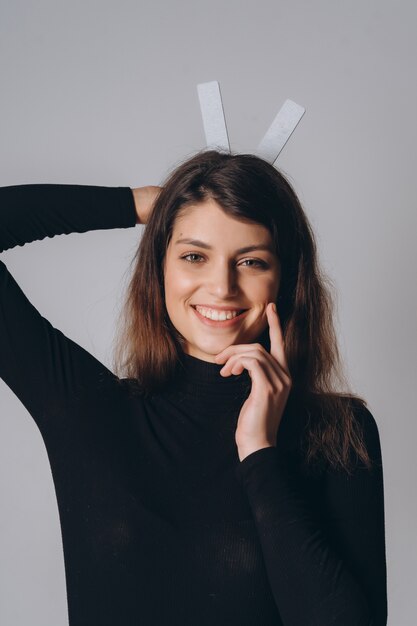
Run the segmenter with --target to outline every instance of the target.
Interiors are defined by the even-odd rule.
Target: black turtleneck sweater
[[[307,412],[293,400],[288,401],[274,447],[262,448],[239,460],[234,436],[241,407],[250,390],[250,378],[246,370],[239,376],[221,377],[220,366],[185,354],[173,384],[146,398],[131,379],[119,379],[96,358],[49,323],[29,301],[0,260],[0,375],[36,422],[46,446],[56,492],[62,532],[70,626],[370,626],[385,626],[387,613],[383,477],[378,427],[369,409],[359,408],[354,415],[362,423],[367,449],[376,466],[371,472],[359,464],[352,476],[324,465],[318,473],[302,471],[300,443]],[[131,188],[44,184],[0,187],[0,251],[59,234],[135,226],[136,214]]]

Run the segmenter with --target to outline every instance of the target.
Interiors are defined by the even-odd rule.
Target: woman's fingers
[[[284,341],[279,316],[274,303],[269,303],[267,309],[269,328],[270,343],[271,347],[270,353],[275,360],[279,363],[284,373],[289,376],[288,366],[285,353]]]
[[[161,187],[151,185],[132,189],[135,205],[137,217],[136,224],[147,224],[154,205],[157,198],[162,189],[162,187]]]

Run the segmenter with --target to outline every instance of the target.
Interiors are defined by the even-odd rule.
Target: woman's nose
[[[208,276],[208,290],[212,293],[216,295],[219,299],[235,294],[237,290],[237,273],[234,267],[229,264],[224,265],[218,265],[214,268],[209,278]]]

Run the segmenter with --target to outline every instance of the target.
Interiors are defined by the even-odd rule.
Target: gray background
[[[196,84],[216,79],[220,82],[232,149],[242,152],[254,150],[284,100],[290,97],[308,110],[276,164],[291,178],[316,233],[321,263],[337,287],[337,324],[342,352],[354,391],[365,396],[379,426],[384,462],[389,618],[391,626],[412,626],[417,609],[414,584],[416,564],[416,470],[415,449],[416,363],[415,196],[416,96],[415,61],[417,57],[416,10],[414,2],[270,1],[240,2],[182,0],[178,2],[124,1],[1,1],[0,30],[1,131],[0,184],[53,183],[135,186],[159,183],[176,162],[205,145]],[[0,501],[0,623],[4,626],[59,626],[67,624],[65,581],[58,512],[50,468],[42,438],[27,410],[0,380]],[[144,226],[127,230],[99,231],[47,239],[5,252],[0,256],[35,306],[57,327],[108,365],[115,322],[128,264]]]

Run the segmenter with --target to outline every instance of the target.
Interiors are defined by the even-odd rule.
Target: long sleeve
[[[110,371],[92,355],[51,325],[30,302],[4,264],[0,260],[0,376],[27,408],[42,431],[58,407],[69,405],[88,386],[96,387],[102,377],[113,375]],[[61,234],[80,233],[90,230],[133,227],[136,223],[136,214],[132,190],[128,187],[105,187],[81,185],[29,184],[0,188],[0,252],[26,243]]]
[[[311,506],[296,474],[280,457],[276,447],[262,448],[245,457],[237,467],[237,472],[246,488],[250,505],[258,532],[270,585],[284,625],[293,626],[385,626],[387,622],[387,603],[382,459],[378,429],[372,414],[364,406],[360,414],[367,450],[375,465],[370,471],[359,463],[351,476],[344,472],[327,469],[323,478],[321,502],[317,502],[317,508]]]

